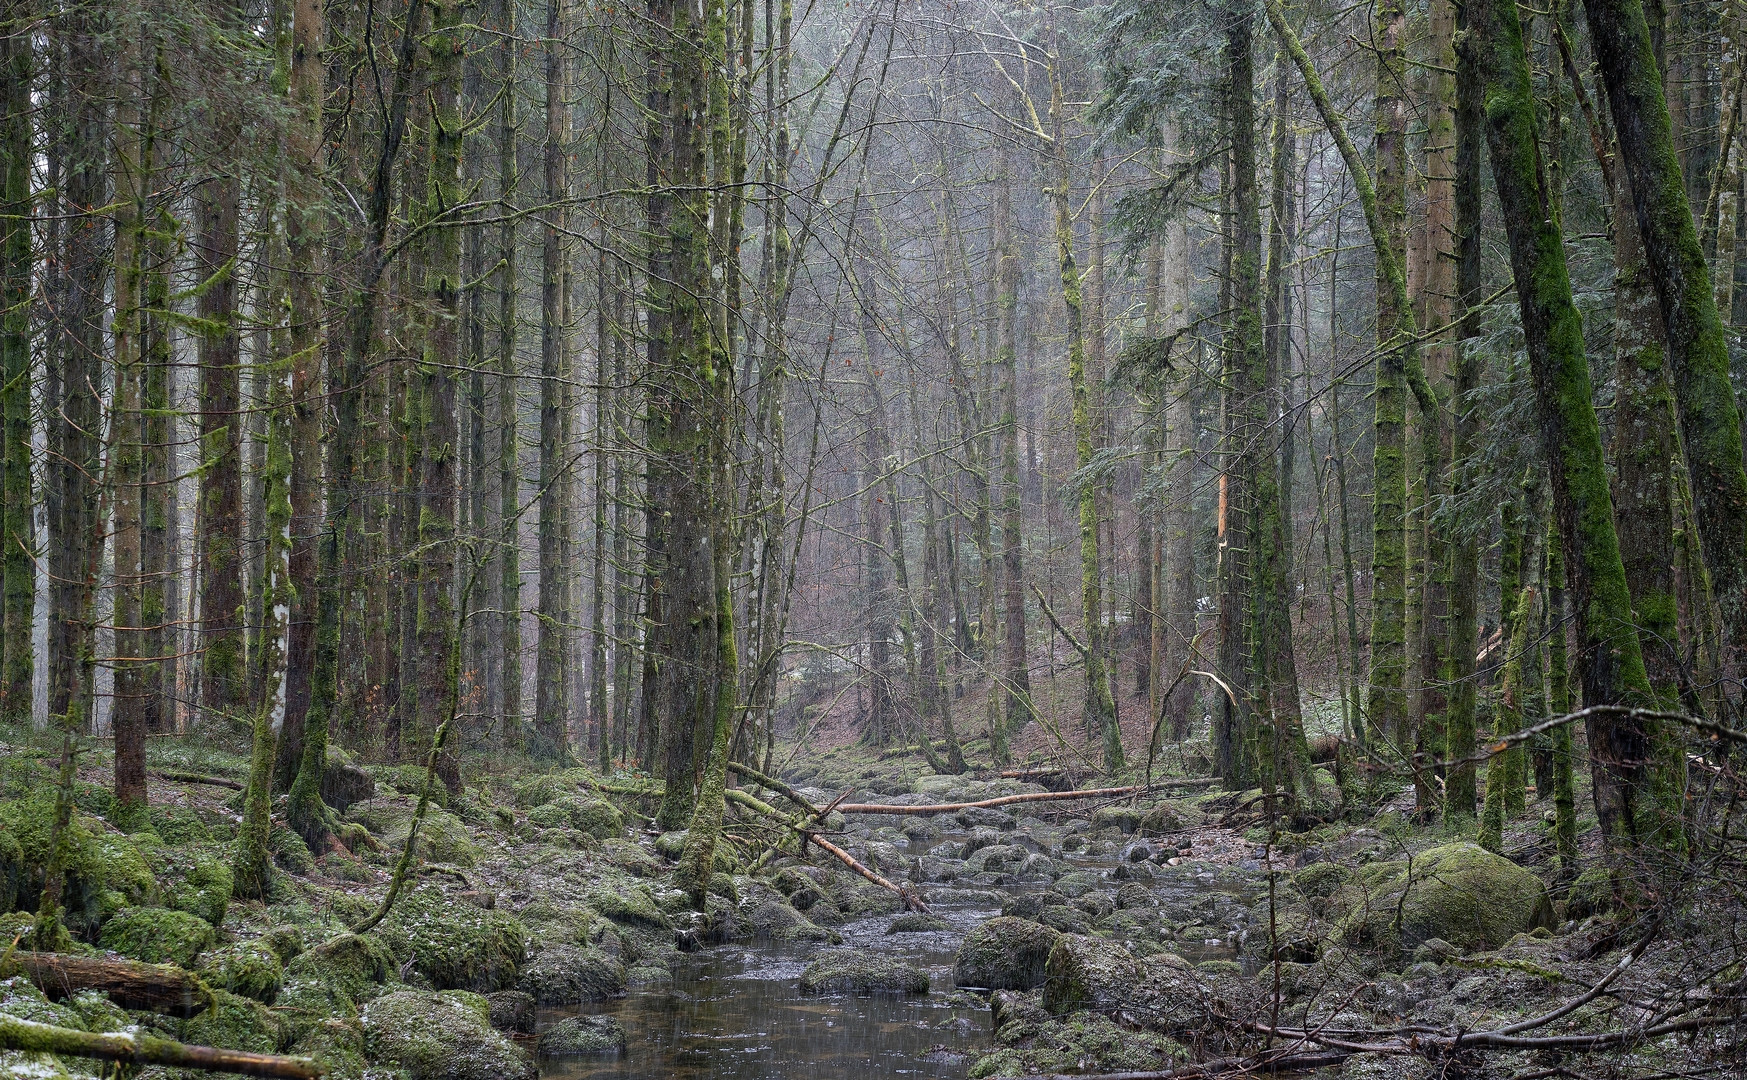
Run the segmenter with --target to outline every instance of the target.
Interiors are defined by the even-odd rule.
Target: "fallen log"
[[[929,908],[918,894],[887,879],[858,860],[848,852],[820,835],[810,827],[810,822],[797,821],[746,792],[730,788],[725,793],[729,800],[786,825],[802,837],[830,854],[859,876],[894,893],[903,901],[906,910],[929,913]]]
[[[815,817],[820,816],[819,810],[793,787],[780,780],[766,775],[746,765],[730,761],[728,765],[729,770],[744,778],[770,790],[778,792]]]
[[[239,791],[247,789],[244,783],[231,779],[187,772],[168,770],[153,771],[152,776],[172,782],[219,787]]]
[[[152,1065],[293,1080],[312,1080],[325,1075],[325,1069],[309,1058],[278,1056],[187,1044],[137,1031],[97,1034],[30,1021],[0,1014],[0,1048],[31,1053],[45,1053],[89,1058],[143,1066]]]
[[[114,1003],[126,1009],[139,1009],[186,1017],[205,1011],[213,999],[212,992],[198,975],[173,965],[153,965],[130,960],[86,957],[60,953],[16,950],[5,966],[20,972],[51,998],[65,998],[85,989],[106,992]]]
[[[1021,803],[1092,798],[1112,798],[1147,791],[1147,785],[1020,794],[964,803],[905,806],[873,803],[841,804],[835,808],[843,814],[885,814],[922,816],[954,812],[976,808],[991,808]]]

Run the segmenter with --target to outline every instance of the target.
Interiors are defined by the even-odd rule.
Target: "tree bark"
[[[34,659],[32,642],[36,577],[31,470],[32,386],[29,300],[33,286],[32,239],[29,223],[35,204],[31,189],[31,172],[34,153],[30,93],[34,64],[30,39],[15,31],[0,37],[0,210],[0,381],[0,474],[0,656],[0,720],[16,725],[31,719]],[[10,0],[0,12],[0,21],[22,27],[31,15],[28,0]]]

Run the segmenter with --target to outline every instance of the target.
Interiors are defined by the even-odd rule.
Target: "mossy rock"
[[[513,786],[513,803],[518,808],[531,809],[545,805],[560,797],[571,793],[571,789],[554,774],[540,774],[517,781]]]
[[[1139,818],[1134,829],[1142,837],[1155,837],[1180,832],[1186,825],[1185,817],[1179,806],[1166,802],[1155,806]]]
[[[148,812],[149,828],[168,845],[183,845],[209,843],[215,839],[211,830],[200,816],[192,810],[184,807],[152,805]]]
[[[281,824],[273,823],[268,834],[268,848],[278,866],[294,875],[305,876],[317,870],[315,857],[303,839],[294,831]]]
[[[663,929],[671,928],[671,920],[661,909],[645,885],[637,885],[632,887],[616,890],[601,888],[590,890],[585,897],[586,903],[601,915],[614,922]]]
[[[63,836],[66,856],[63,867],[62,919],[73,932],[93,936],[103,921],[124,907],[155,905],[160,897],[157,882],[144,855],[128,837],[103,831],[103,827],[75,812]],[[54,795],[44,792],[0,804],[0,827],[17,845],[14,905],[34,909],[44,885],[54,818]]]
[[[487,909],[451,897],[435,886],[420,885],[401,895],[377,930],[401,963],[410,960],[417,971],[439,989],[456,989],[488,993],[514,986],[525,955],[527,933],[520,920],[506,913]]]
[[[364,1039],[362,1028],[356,1019],[324,1018],[315,1020],[301,1029],[287,1051],[291,1055],[310,1057],[326,1071],[327,1080],[363,1080],[366,1070],[363,1057]]]
[[[1209,1028],[1215,1002],[1209,981],[1210,973],[1199,970],[1180,957],[1168,952],[1160,952],[1141,961],[1142,978],[1136,989],[1134,1004],[1148,1019],[1148,1026],[1169,1035],[1182,1036]]]
[[[1146,885],[1138,882],[1127,882],[1118,889],[1114,901],[1117,908],[1127,910],[1153,907],[1156,903],[1156,897],[1152,889]]]
[[[1081,870],[1064,875],[1055,882],[1055,890],[1070,898],[1074,898],[1089,892],[1097,890],[1101,887],[1101,881],[1098,875],[1090,871]]]
[[[123,909],[104,924],[99,942],[102,947],[143,962],[155,964],[168,963],[191,969],[197,956],[214,943],[214,929],[210,923],[196,915],[168,908],[136,907]]]
[[[622,995],[626,989],[627,973],[623,963],[600,949],[560,943],[546,944],[523,966],[517,988],[531,994],[539,1005],[566,1005],[599,1001]]]
[[[537,1070],[530,1056],[489,1025],[490,1005],[470,994],[394,991],[370,1001],[361,1014],[366,1057],[371,1061],[400,1067],[414,1080],[536,1080]]]
[[[628,1042],[625,1030],[618,1021],[607,1015],[568,1017],[539,1036],[538,1053],[544,1056],[618,1056],[625,1052]]]
[[[1568,919],[1579,920],[1608,911],[1614,904],[1612,876],[1605,866],[1592,866],[1578,874],[1569,887],[1566,906],[1566,915]]]
[[[232,870],[216,851],[210,848],[190,846],[174,847],[163,846],[149,852],[167,906],[199,916],[215,927],[222,925],[234,885]]]
[[[967,857],[964,871],[971,874],[990,873],[1017,873],[1024,865],[1031,852],[1022,846],[997,844],[980,848]]]
[[[533,1034],[537,1018],[537,1003],[533,995],[519,990],[508,990],[486,995],[490,1011],[490,1023],[496,1030],[521,1034]]]
[[[183,1022],[181,1035],[184,1042],[233,1050],[270,1054],[278,1051],[286,1034],[278,1017],[259,1001],[223,990],[214,990],[212,1005],[201,1013]]]
[[[361,1006],[381,992],[385,983],[396,975],[397,965],[393,954],[385,942],[375,934],[356,935],[348,933],[337,936],[301,953],[287,963],[285,983],[277,1003],[295,1014],[300,1007],[311,1020],[324,1016],[354,1017]]]
[[[426,815],[420,826],[414,854],[428,862],[446,863],[465,869],[477,865],[479,850],[464,824],[454,815],[433,805],[427,808]],[[346,820],[364,826],[388,848],[396,850],[404,848],[416,810],[416,800],[386,796],[369,799],[353,805],[346,814]]]
[[[1054,904],[1044,906],[1038,913],[1036,921],[1061,933],[1080,934],[1087,934],[1091,932],[1092,920],[1084,911],[1071,905]]]
[[[814,959],[802,973],[798,987],[803,994],[846,994],[899,995],[926,994],[929,989],[929,977],[925,972],[911,964],[895,958],[860,950],[847,950],[826,953]]]
[[[618,838],[604,840],[601,848],[602,854],[616,866],[640,878],[654,878],[662,874],[666,868],[647,851],[635,842]]]
[[[1056,939],[1045,964],[1042,1004],[1051,1013],[1061,1015],[1081,1009],[1104,1012],[1118,1008],[1134,991],[1141,979],[1141,966],[1127,950],[1112,942],[1073,934],[1062,934]]]
[[[673,830],[662,834],[655,839],[654,846],[655,852],[663,858],[671,862],[679,861],[684,851],[688,835],[688,830]]]
[[[1118,828],[1124,833],[1133,833],[1147,813],[1136,806],[1106,806],[1095,811],[1091,820],[1094,829],[1114,827]]]
[[[531,809],[528,816],[529,823],[541,828],[570,827],[601,840],[622,837],[624,832],[624,820],[617,808],[605,800],[577,795],[563,795]]]
[[[902,914],[893,919],[887,930],[887,934],[896,934],[942,932],[951,930],[951,925],[940,917],[916,912]]]
[[[426,789],[427,773],[426,766],[410,764],[376,766],[369,770],[377,781],[416,801]],[[446,786],[439,778],[430,777],[429,797],[431,805],[447,809],[449,803],[449,793]]]
[[[1374,863],[1359,870],[1360,885],[1347,888],[1361,893],[1335,929],[1335,939],[1351,947],[1384,954],[1410,953],[1425,940],[1440,938],[1467,952],[1498,948],[1519,933],[1553,925],[1554,913],[1545,887],[1533,872],[1467,841],[1434,847],[1408,862]],[[1347,890],[1332,900],[1341,904]]]
[[[88,1030],[84,1020],[71,1004],[50,1001],[39,988],[21,975],[0,980],[0,1013],[15,1018],[79,1030]]]
[[[851,917],[869,917],[895,914],[904,907],[901,898],[891,891],[874,884],[857,882],[849,884],[836,891],[833,900],[844,914]]]
[[[1037,922],[1016,917],[1004,916],[988,920],[968,934],[955,955],[954,979],[956,986],[998,990],[1027,990],[1043,984],[1047,962],[1060,934],[1056,930]]]
[[[1344,866],[1330,862],[1318,862],[1300,869],[1292,875],[1292,885],[1305,896],[1314,899],[1324,899],[1333,895],[1336,890],[1353,879],[1353,872]]]
[[[200,974],[212,985],[269,1005],[275,1001],[284,984],[284,966],[278,954],[268,945],[259,940],[230,944],[206,953],[201,962]]]
[[[1158,1072],[1187,1059],[1187,1051],[1179,1043],[1154,1032],[1123,1028],[1100,1014],[1078,1013],[1058,1020],[1034,1005],[1015,1007],[1011,1003],[1001,1009],[995,1041],[1003,1048],[979,1060],[970,1070],[971,1077],[1036,1075],[1095,1070],[1102,1072]]]
[[[341,815],[353,804],[374,797],[376,784],[369,772],[355,764],[343,748],[330,742],[320,787],[321,799]]]

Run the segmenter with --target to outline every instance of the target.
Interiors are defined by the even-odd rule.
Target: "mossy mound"
[[[1605,866],[1593,866],[1582,871],[1571,883],[1568,894],[1566,912],[1568,918],[1578,920],[1606,912],[1614,905],[1613,884],[1611,874]]]
[[[585,898],[587,904],[606,918],[615,922],[664,929],[671,928],[671,920],[661,909],[645,885],[638,885],[621,889],[596,888],[589,891]]]
[[[464,869],[476,866],[480,853],[464,824],[452,813],[433,805],[428,807],[415,844],[415,855],[424,861],[450,864]],[[346,812],[346,820],[363,826],[387,847],[396,850],[404,847],[416,810],[416,798],[380,796],[356,803]]]
[[[683,854],[689,833],[685,830],[674,830],[662,834],[655,839],[654,848],[657,854],[671,862],[677,862]]]
[[[128,837],[102,831],[102,826],[75,812],[64,834],[63,921],[76,933],[93,936],[103,921],[125,907],[158,903],[158,884],[145,857]],[[0,828],[17,843],[14,905],[34,909],[44,885],[54,818],[54,796],[41,793],[0,804]]]
[[[1335,939],[1353,948],[1388,954],[1409,952],[1432,937],[1447,941],[1466,952],[1500,947],[1519,933],[1553,925],[1554,913],[1545,887],[1534,873],[1473,843],[1464,841],[1431,848],[1410,861],[1375,863],[1362,868],[1355,883],[1344,887],[1330,899],[1331,906],[1349,910],[1335,928]]]
[[[357,1020],[332,1018],[314,1021],[300,1028],[296,1037],[286,1051],[291,1054],[313,1058],[325,1071],[328,1080],[362,1080],[365,1075],[363,1030]]]
[[[316,860],[306,843],[297,833],[276,821],[270,828],[268,839],[268,849],[277,865],[288,872],[302,876],[312,873],[316,870]]]
[[[556,943],[543,946],[523,968],[517,987],[533,996],[540,1005],[562,1005],[605,1000],[625,993],[627,978],[626,968],[620,961],[597,948]]]
[[[556,1056],[616,1056],[624,1053],[627,1047],[627,1035],[622,1025],[611,1016],[577,1016],[566,1018],[540,1036],[538,1042],[538,1051],[541,1055]]]
[[[69,1004],[50,1001],[41,990],[20,974],[0,981],[0,1013],[15,1018],[79,1030],[87,1030],[85,1022],[77,1010]]]
[[[1117,828],[1124,833],[1133,833],[1147,813],[1139,807],[1117,805],[1100,808],[1094,813],[1091,822],[1094,829]]]
[[[622,837],[624,831],[624,820],[617,808],[605,800],[575,795],[562,795],[533,808],[528,815],[529,823],[540,828],[569,827],[601,840]]]
[[[439,989],[458,989],[486,993],[513,987],[525,956],[527,930],[516,917],[453,898],[434,886],[422,884],[401,895],[377,930],[400,962],[411,961],[415,969]]]
[[[990,1077],[1009,1077],[1080,1072],[1158,1072],[1188,1059],[1187,1048],[1155,1032],[1124,1029],[1102,1015],[1081,1013],[1064,1019],[1053,1018],[1033,1001],[1002,1003],[995,1040],[1001,1048],[975,1061],[968,1074],[975,1080]]]
[[[1353,880],[1353,872],[1346,867],[1332,862],[1314,863],[1299,870],[1292,875],[1292,884],[1303,895],[1312,899],[1324,899],[1333,895],[1339,888]]]
[[[135,907],[123,909],[104,924],[99,943],[102,947],[143,962],[155,964],[168,963],[191,969],[197,956],[214,943],[214,929],[210,923],[196,915],[168,908]]]
[[[195,812],[184,807],[154,805],[149,808],[147,821],[151,831],[155,833],[167,844],[179,846],[193,844],[210,843],[216,839],[206,822]]]
[[[603,841],[601,850],[603,855],[616,866],[640,878],[651,878],[659,876],[666,868],[636,842],[615,838]]]
[[[167,906],[198,916],[215,927],[222,924],[233,890],[233,873],[218,851],[205,846],[156,846],[147,851]]]
[[[258,940],[237,943],[212,950],[204,955],[200,972],[209,984],[269,1005],[274,1002],[283,986],[285,974],[283,964],[278,954],[267,944]]]
[[[415,801],[427,790],[427,770],[423,765],[407,764],[374,766],[367,770],[376,781]],[[439,778],[430,777],[428,796],[432,805],[447,808],[450,801],[449,791]]]
[[[1188,823],[1184,810],[1174,803],[1164,802],[1158,804],[1141,816],[1136,823],[1135,832],[1144,837],[1156,837],[1178,832],[1184,829]]]
[[[382,939],[374,934],[342,934],[298,955],[287,963],[285,983],[277,1003],[292,1015],[303,1015],[312,1020],[324,1016],[353,1017],[362,1005],[380,993],[385,983],[394,977],[397,968],[394,956]]]
[[[901,960],[864,951],[845,950],[823,954],[810,962],[800,977],[799,988],[803,994],[862,994],[895,995],[926,994],[929,989],[929,976],[920,969]]]
[[[1049,956],[1060,934],[1056,930],[1037,922],[1017,917],[1003,916],[988,920],[965,937],[955,957],[954,980],[957,986],[987,989],[1023,990],[1042,985]]]
[[[270,1054],[278,1051],[286,1034],[278,1017],[258,1001],[222,990],[214,990],[212,1005],[201,1013],[183,1022],[180,1034],[184,1041],[196,1044],[257,1053]]]
[[[1071,934],[1062,934],[1054,943],[1046,963],[1041,1003],[1051,1014],[1060,1015],[1083,1009],[1105,1012],[1118,1008],[1140,983],[1141,967],[1126,949],[1109,941]]]
[[[374,778],[364,769],[355,764],[343,748],[329,743],[320,789],[322,800],[337,812],[344,814],[352,804],[374,797],[376,786]]]
[[[365,1053],[369,1060],[399,1067],[414,1080],[534,1080],[538,1072],[531,1057],[489,1025],[490,1005],[476,995],[453,992],[397,991],[383,995],[368,1004],[361,1015]]]

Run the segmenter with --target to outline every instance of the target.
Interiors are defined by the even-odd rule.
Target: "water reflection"
[[[929,973],[932,992],[920,997],[838,996],[812,998],[800,994],[797,980],[811,957],[828,946],[752,942],[721,946],[675,960],[672,985],[632,990],[626,997],[600,1004],[540,1010],[541,1032],[571,1014],[608,1014],[625,1026],[629,1050],[622,1058],[541,1057],[541,1076],[549,1080],[877,1080],[900,1077],[961,1080],[978,1055],[993,1045],[988,1009],[981,999],[953,992],[952,961],[965,932],[998,913],[1003,895],[1042,888],[1042,884],[970,887],[927,886],[931,909],[949,925],[948,931],[888,935],[891,916],[862,919],[837,927],[846,947],[873,950],[914,963]],[[1228,904],[1246,890],[1185,865],[1149,887],[1160,900],[1216,895]],[[1209,926],[1178,938],[1172,947],[1191,961],[1234,958],[1231,940]],[[1079,869],[1108,871],[1117,859],[1071,854],[1022,834],[1004,841],[1054,853]],[[941,840],[961,842],[966,834],[951,833],[922,844],[906,845],[912,857]],[[1122,882],[1104,878],[1100,889],[1112,893]]]

